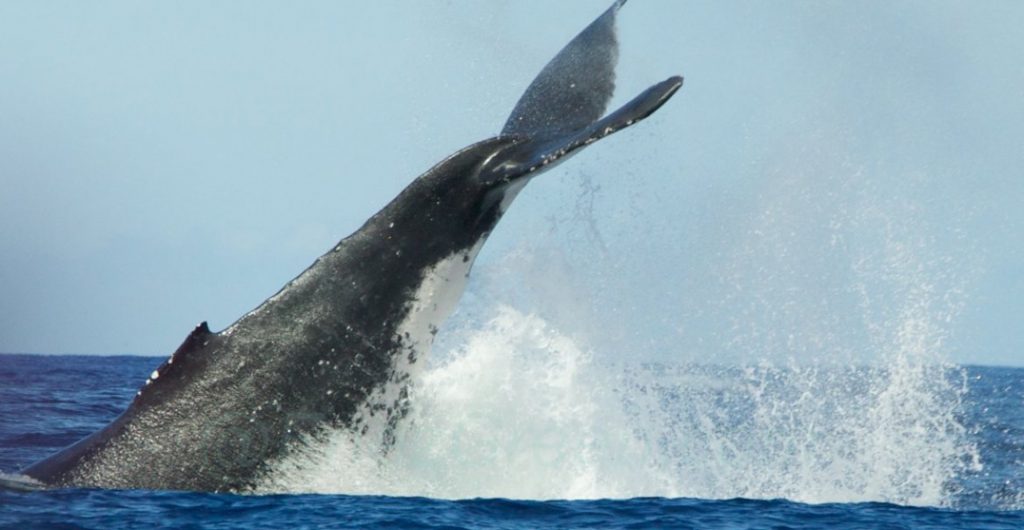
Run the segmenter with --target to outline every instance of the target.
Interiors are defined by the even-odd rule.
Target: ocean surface
[[[718,368],[711,366],[617,365],[600,367],[608,392],[584,395],[566,389],[595,385],[584,361],[563,372],[573,357],[564,345],[548,360],[546,389],[521,387],[514,380],[474,395],[493,381],[476,381],[460,389],[465,409],[435,415],[434,409],[457,406],[436,389],[453,387],[452,377],[464,380],[467,355],[424,373],[415,413],[397,448],[383,460],[364,461],[349,448],[327,447],[309,462],[295,463],[268,481],[266,489],[243,495],[156,491],[114,491],[79,489],[25,492],[0,490],[0,528],[128,528],[156,526],[182,528],[568,528],[1024,528],[1024,368],[929,366],[874,368]],[[100,428],[122,411],[139,385],[161,360],[151,357],[0,355],[0,471],[10,474]],[[522,417],[502,403],[479,404],[487,395],[508,394]]]

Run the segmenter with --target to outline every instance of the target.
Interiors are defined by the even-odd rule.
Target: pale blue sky
[[[618,103],[673,73],[687,77],[683,91],[650,121],[596,145],[527,188],[482,255],[470,296],[503,296],[595,341],[660,358],[724,358],[762,349],[840,352],[875,348],[908,321],[927,321],[927,339],[959,363],[1024,364],[1024,149],[1024,32],[1024,4],[1017,2],[692,2],[632,0],[622,12]],[[497,132],[522,90],[550,57],[610,2],[584,0],[569,2],[513,1],[349,2],[2,2],[0,14],[0,352],[169,354],[200,319],[219,330],[264,299],[379,208],[420,172],[456,149]],[[545,289],[530,276],[558,269],[521,263],[524,252],[535,260],[558,259],[576,283],[566,298],[587,299],[589,326],[559,316],[557,299],[522,294]]]

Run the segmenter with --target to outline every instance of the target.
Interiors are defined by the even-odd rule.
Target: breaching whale
[[[220,332],[212,332],[205,322],[196,327],[167,361],[153,372],[125,412],[105,428],[20,472],[48,487],[84,487],[248,491],[269,471],[271,463],[330,431],[345,429],[353,436],[379,436],[386,448],[408,406],[408,385],[413,371],[431,345],[436,332],[462,294],[468,273],[480,248],[515,197],[529,180],[590,144],[651,115],[680,88],[683,78],[673,77],[652,86],[614,112],[603,115],[614,89],[614,69],[618,53],[614,18],[626,0],[619,0],[572,40],[542,70],[518,101],[500,133],[456,152],[419,177],[359,229],[332,248],[276,294]]]

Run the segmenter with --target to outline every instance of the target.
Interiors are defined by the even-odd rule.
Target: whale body
[[[167,361],[153,372],[125,412],[105,428],[20,472],[48,487],[84,487],[235,491],[250,491],[270,469],[270,463],[329,432],[344,428],[354,436],[377,436],[385,448],[393,442],[395,427],[408,410],[408,386],[440,326],[461,297],[467,276],[481,247],[514,198],[529,180],[595,141],[644,119],[669,99],[683,83],[679,76],[657,83],[614,112],[604,115],[613,92],[617,45],[614,20],[625,0],[615,3],[560,51],[527,88],[499,134],[456,152],[419,177],[353,234],[341,241],[269,299],[222,331],[212,332],[205,322],[196,327]]]

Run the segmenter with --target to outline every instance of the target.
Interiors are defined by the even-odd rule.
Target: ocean
[[[384,456],[335,441],[286,465],[259,490],[241,494],[73,489],[49,491],[0,491],[0,528],[568,528],[1023,528],[1024,520],[1024,369],[906,363],[883,367],[783,366],[718,367],[713,365],[601,364],[532,330],[541,349],[510,355],[502,366],[483,343],[431,366],[417,385],[415,407],[394,450]],[[134,356],[12,355],[0,355],[0,471],[12,473],[100,428],[120,413],[160,359]],[[507,316],[496,328],[510,334],[512,324],[529,327],[531,318]]]

